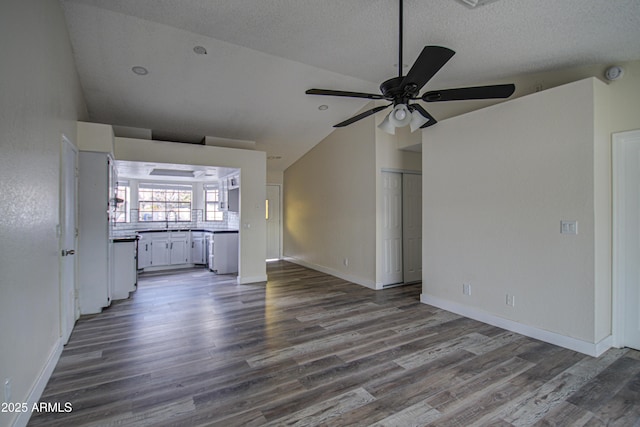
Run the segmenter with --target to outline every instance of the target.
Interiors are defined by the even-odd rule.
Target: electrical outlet
[[[506,294],[506,303],[508,306],[515,307],[515,297],[514,295]]]
[[[471,284],[469,283],[463,283],[463,294],[469,296],[471,295]]]
[[[4,384],[4,402],[8,404],[11,400],[12,396],[11,397],[12,391],[12,387],[11,380],[10,378],[6,378]]]

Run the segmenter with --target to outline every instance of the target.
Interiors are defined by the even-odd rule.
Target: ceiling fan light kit
[[[388,133],[395,134],[395,128],[410,125],[411,131],[428,127],[437,123],[436,119],[432,116],[418,103],[411,104],[410,101],[435,102],[461,100],[509,98],[515,90],[515,86],[511,84],[449,89],[436,91],[430,91],[420,96],[420,91],[427,83],[455,54],[453,50],[439,46],[425,46],[420,54],[406,75],[402,76],[402,66],[398,65],[398,76],[385,81],[380,86],[381,94],[375,94],[325,89],[309,89],[305,93],[311,95],[335,96],[340,97],[361,98],[373,100],[388,100],[390,104],[376,107],[359,114],[333,126],[344,127],[392,106],[393,110],[388,114],[378,127]],[[403,64],[402,58],[403,46],[403,0],[399,0],[399,59],[398,64]],[[495,0],[467,0],[472,4],[478,6]]]

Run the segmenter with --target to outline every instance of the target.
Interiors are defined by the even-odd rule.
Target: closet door
[[[422,259],[421,255],[422,239],[422,176],[417,174],[412,174],[406,173],[402,175],[403,181],[402,201],[403,205],[403,222],[402,226],[403,232],[403,269],[404,275],[403,279],[404,283],[413,283],[422,281]]]
[[[382,183],[383,221],[382,234],[383,266],[383,273],[382,282],[383,286],[401,283],[403,282],[403,261],[402,198],[402,174],[393,172],[382,172]]]

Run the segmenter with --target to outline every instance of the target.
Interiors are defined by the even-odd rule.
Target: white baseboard
[[[58,339],[52,351],[49,356],[45,365],[33,386],[26,400],[29,408],[32,408],[34,404],[38,402],[58,362],[63,349],[62,339]],[[11,425],[14,427],[23,427],[27,425],[31,415],[31,411],[24,412],[21,412]]]
[[[237,276],[237,284],[242,285],[240,284],[245,284],[262,282],[266,282],[268,279],[266,275],[263,275],[259,276]]]
[[[423,293],[420,298],[422,303],[434,306],[460,315],[469,318],[527,336],[536,339],[595,357],[599,356],[612,347],[613,341],[612,336],[609,336],[597,343],[592,343],[545,330],[500,317],[475,308],[428,295]]]
[[[376,286],[375,282],[367,279],[364,279],[360,277],[347,274],[331,268],[307,262],[303,260],[297,258],[291,257],[284,257],[283,260],[290,262],[300,265],[307,268],[322,272],[362,286],[375,290],[376,290]]]

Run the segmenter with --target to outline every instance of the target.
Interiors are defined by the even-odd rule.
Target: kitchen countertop
[[[111,241],[115,243],[134,242],[138,240],[140,238],[136,235],[134,236],[123,236],[115,237],[111,238]]]
[[[192,231],[193,232],[206,232],[215,234],[228,233],[238,233],[238,230],[223,230],[203,229],[200,228],[196,229],[159,229],[141,230],[137,230],[133,232],[140,234],[141,233],[155,233],[171,231],[182,232]]]

